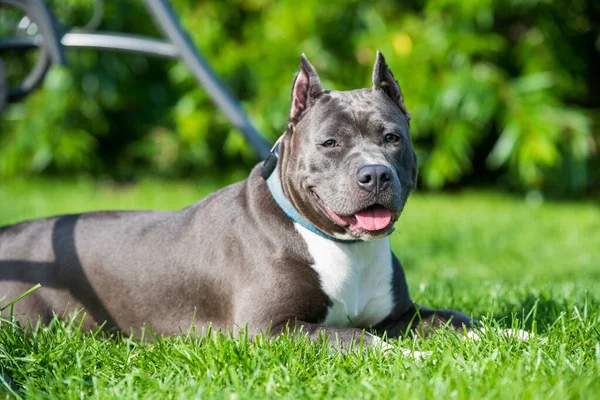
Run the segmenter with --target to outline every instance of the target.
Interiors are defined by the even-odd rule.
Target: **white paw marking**
[[[534,338],[533,334],[523,330],[519,329],[506,329],[508,330],[504,330],[504,335],[508,337],[514,337],[520,340],[525,341],[529,341],[529,340]]]
[[[414,359],[415,360],[421,360],[425,358],[428,358],[432,356],[433,352],[429,351],[415,351],[408,349],[400,349],[401,352],[405,357]]]
[[[370,335],[370,338],[373,343],[373,347],[374,347],[383,351],[387,351],[392,350],[396,347],[388,343],[379,337],[374,335]]]
[[[398,348],[393,345],[388,343],[379,337],[373,335],[369,338],[373,341],[373,347],[384,352],[399,350],[403,356],[416,360],[420,360],[424,358],[430,357],[433,353],[430,351],[415,351],[410,349],[404,348]]]
[[[532,333],[519,329],[504,329],[500,331],[505,337],[510,338],[516,338],[522,341],[528,341],[536,337]],[[483,338],[479,335],[486,332],[487,328],[481,328],[480,330],[476,331],[469,330],[466,335],[467,338],[474,340],[480,340]]]

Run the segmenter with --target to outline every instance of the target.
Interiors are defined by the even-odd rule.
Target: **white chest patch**
[[[380,322],[391,313],[394,304],[393,300],[392,281],[393,268],[389,238],[372,241],[346,244],[329,240],[314,233],[296,223],[295,227],[303,238],[314,261],[312,267],[319,275],[322,288],[333,303],[322,325],[349,326],[367,328]]]

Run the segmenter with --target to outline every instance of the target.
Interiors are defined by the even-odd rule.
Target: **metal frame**
[[[40,53],[35,66],[19,87],[7,90],[7,102],[14,102],[29,94],[39,86],[51,64],[68,64],[65,48],[79,48],[120,51],[170,59],[181,59],[201,86],[205,88],[212,101],[220,108],[232,125],[241,131],[245,138],[263,159],[269,155],[270,147],[250,121],[238,102],[216,75],[200,51],[194,46],[167,0],[145,0],[146,8],[163,34],[166,40],[155,39],[142,36],[117,33],[85,31],[62,32],[50,9],[40,0],[0,0],[0,5],[6,5],[20,9],[34,22],[39,26],[41,34],[30,38],[15,37],[0,41],[0,54],[7,50],[40,48]],[[96,14],[93,19],[98,19]]]

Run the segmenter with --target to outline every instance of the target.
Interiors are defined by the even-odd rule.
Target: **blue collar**
[[[361,240],[344,240],[333,237],[324,233],[317,228],[297,211],[284,194],[280,179],[278,167],[276,165],[268,177],[263,176],[265,179],[268,187],[276,203],[285,213],[292,220],[308,230],[324,238],[335,242],[347,244],[361,242]]]

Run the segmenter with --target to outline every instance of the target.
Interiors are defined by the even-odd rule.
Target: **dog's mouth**
[[[336,213],[324,204],[324,202],[315,194],[316,197],[319,204],[331,220],[338,225],[349,228],[350,230],[358,233],[365,232],[374,232],[381,231],[389,227],[394,221],[394,213],[390,209],[378,204],[375,204],[361,210],[351,215],[340,215]]]
[[[353,231],[366,231],[373,232],[382,230],[386,228],[391,224],[393,215],[392,210],[377,204],[366,208],[350,216],[341,216],[335,213],[327,207],[325,209],[330,218],[339,225],[348,226]]]

